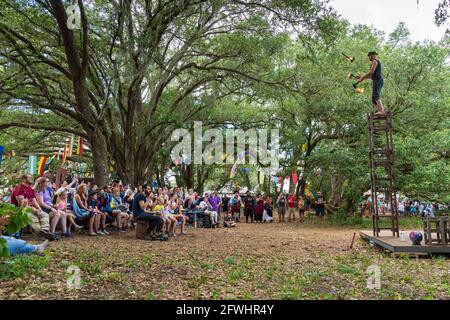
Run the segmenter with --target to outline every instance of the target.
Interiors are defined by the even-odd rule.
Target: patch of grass
[[[202,262],[200,265],[201,268],[205,270],[213,270],[215,269],[215,265],[211,263],[206,262]]]
[[[226,264],[231,265],[236,265],[237,263],[237,261],[235,257],[233,256],[229,256],[225,258],[224,261]]]
[[[144,267],[150,267],[152,265],[153,261],[153,254],[147,254],[149,255],[144,255],[141,260],[141,264],[142,263]]]
[[[198,288],[202,285],[206,284],[208,279],[207,278],[206,276],[202,275],[197,279],[193,279],[188,282],[188,286],[191,288],[196,289]]]
[[[349,265],[343,264],[339,264],[337,267],[338,272],[343,273],[355,275],[360,275],[360,272],[354,267]]]
[[[155,300],[155,294],[154,296],[153,292],[149,292],[146,296],[146,300]]]
[[[281,300],[297,300],[301,299],[301,297],[299,289],[289,286],[283,286],[280,292],[278,293],[277,298]]]
[[[134,268],[132,269],[136,268],[137,264],[137,263],[135,259],[131,259],[126,262],[126,267],[130,268]]]
[[[119,282],[123,280],[124,278],[123,274],[122,274],[118,272],[111,272],[106,274],[105,274],[101,276],[101,279],[108,282]]]
[[[193,300],[200,300],[202,299],[201,294],[199,289],[196,289],[193,296]]]
[[[228,275],[228,279],[232,282],[234,283],[243,278],[245,274],[243,270],[239,268],[234,268]]]
[[[250,291],[246,290],[245,290],[243,294],[243,299],[246,300],[253,300],[254,298],[254,297]]]
[[[50,260],[50,255],[48,251],[43,255],[34,254],[28,255],[19,255],[11,257],[0,263],[0,279],[8,279],[24,277],[25,275],[34,274],[38,275],[42,274],[42,270],[48,267]]]
[[[220,293],[218,289],[213,289],[213,291],[211,297],[214,300],[219,300],[220,298]]]

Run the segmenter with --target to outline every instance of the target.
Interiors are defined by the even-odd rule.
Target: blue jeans
[[[31,253],[35,251],[36,251],[36,246],[29,244],[25,241],[20,239],[17,239],[12,237],[4,236],[0,236],[7,241],[7,247],[9,252],[11,256],[17,254],[24,254]]]

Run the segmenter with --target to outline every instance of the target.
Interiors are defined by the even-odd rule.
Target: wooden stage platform
[[[413,255],[450,254],[450,245],[439,245],[435,244],[426,246],[423,239],[420,246],[413,245],[409,239],[409,234],[412,230],[405,230],[407,237],[406,235],[405,241],[400,241],[400,238],[392,237],[392,232],[388,230],[384,230],[380,231],[380,237],[373,237],[373,230],[361,230],[359,235],[364,239],[373,243],[387,250],[392,252],[392,254],[397,255],[402,254]]]

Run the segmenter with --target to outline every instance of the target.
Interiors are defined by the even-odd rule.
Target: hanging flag
[[[67,155],[67,145],[65,145],[64,148],[63,156],[62,157],[62,167],[64,167],[66,161]]]
[[[60,148],[58,148],[57,159],[58,160],[60,160],[61,152],[62,149]]]
[[[302,147],[302,152],[306,152],[307,150],[307,144],[303,144]]]
[[[283,177],[279,176],[278,179],[278,183],[281,184],[283,183]]]
[[[46,156],[42,156],[39,161],[38,166],[38,174],[41,175],[44,173],[44,167],[47,160],[47,157]]]
[[[28,173],[32,175],[36,174],[37,172],[37,157],[32,155],[29,156],[28,165]]]
[[[77,154],[81,160],[82,157],[83,147],[83,137],[82,139],[79,135],[78,137],[77,146]]]
[[[56,156],[54,154],[52,157],[47,160],[44,166],[44,171],[48,170],[49,167],[52,163]]]
[[[3,150],[4,152],[4,146],[0,145],[0,165],[2,161]]]
[[[72,134],[70,138],[69,144],[68,147],[67,156],[70,156],[68,157],[72,156],[73,148],[74,139],[74,135]]]
[[[298,175],[296,171],[293,171],[292,174],[292,181],[295,186],[298,182]]]

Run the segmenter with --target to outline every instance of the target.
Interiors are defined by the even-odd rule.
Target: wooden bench
[[[136,223],[136,238],[139,239],[145,240],[147,235],[148,223],[147,221],[139,220],[137,220]]]

